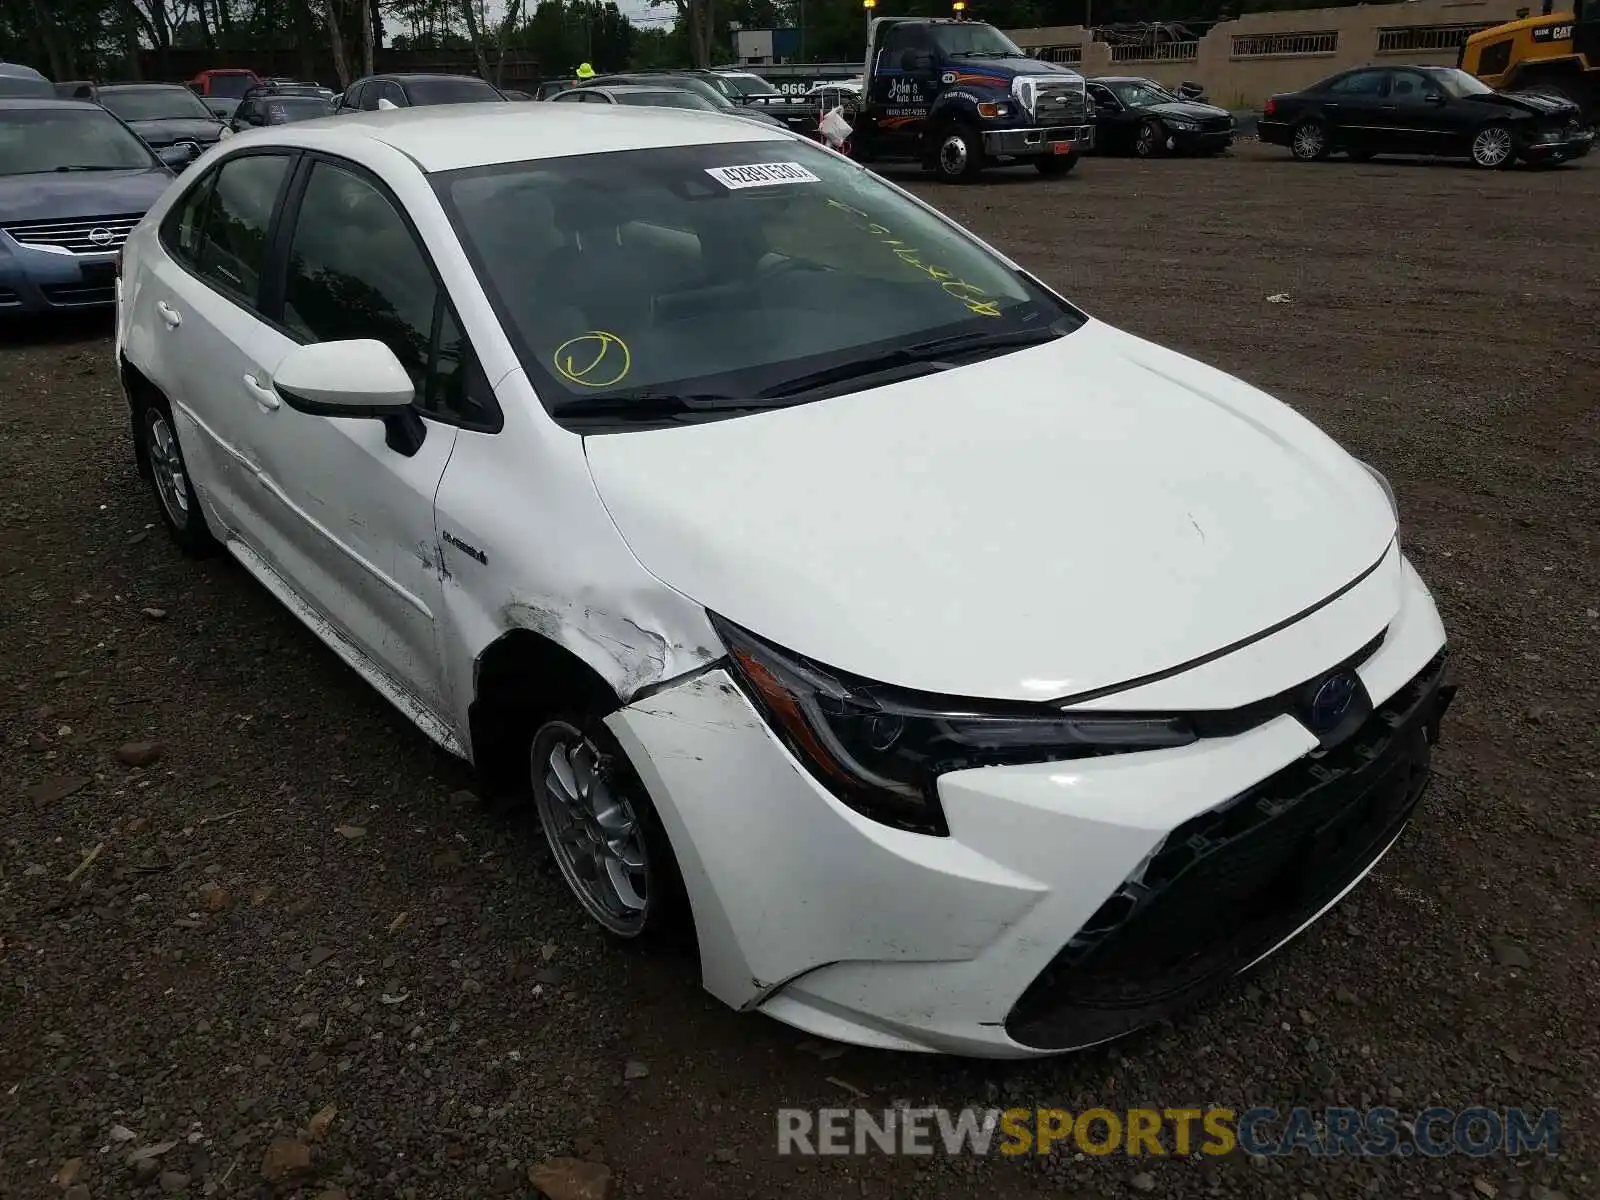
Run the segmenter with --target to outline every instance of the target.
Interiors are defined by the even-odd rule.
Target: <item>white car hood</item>
[[[1076,696],[1175,668],[1276,627],[1349,585],[1382,558],[1396,530],[1385,494],[1358,462],[1289,408],[1229,376],[1095,321],[1059,341],[906,382],[791,408],[680,428],[588,437],[585,444],[596,487],[631,550],[655,577],[722,616],[794,651],[870,679],[943,694],[1027,700]]]

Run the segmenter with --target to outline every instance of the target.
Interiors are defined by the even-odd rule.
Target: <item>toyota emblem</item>
[[[90,243],[99,247],[107,246],[114,240],[114,234],[110,229],[103,227],[95,227],[89,231],[87,236]]]

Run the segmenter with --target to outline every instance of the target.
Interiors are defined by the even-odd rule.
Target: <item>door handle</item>
[[[277,410],[281,405],[281,399],[272,387],[263,384],[254,376],[248,372],[243,375],[243,381],[255,400],[259,407],[268,412]]]
[[[165,301],[157,301],[156,307],[159,316],[169,329],[175,329],[179,327],[182,321],[182,317],[180,313]]]

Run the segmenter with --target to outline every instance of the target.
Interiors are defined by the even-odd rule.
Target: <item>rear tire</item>
[[[1306,162],[1326,160],[1330,152],[1329,138],[1327,128],[1322,122],[1315,120],[1304,120],[1295,125],[1291,137],[1291,152],[1297,160]]]
[[[980,136],[974,131],[959,125],[946,126],[936,137],[933,152],[933,168],[938,178],[946,182],[958,183],[974,181],[983,169],[984,157]]]
[[[192,557],[207,557],[219,550],[219,544],[208,527],[178,439],[177,426],[167,400],[158,394],[146,394],[139,408],[138,427],[142,454],[149,467],[149,480],[164,524],[181,551]]]
[[[1515,137],[1509,124],[1505,122],[1492,122],[1483,126],[1474,134],[1470,147],[1471,161],[1481,169],[1506,169],[1516,161]]]
[[[1066,155],[1051,155],[1041,156],[1035,159],[1036,170],[1042,175],[1048,177],[1056,177],[1068,174],[1075,168],[1080,158],[1079,154],[1074,153]]]

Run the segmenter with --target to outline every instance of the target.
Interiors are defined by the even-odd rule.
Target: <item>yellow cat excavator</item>
[[[1544,0],[1541,15],[1529,16],[1472,34],[1461,48],[1458,66],[1500,90],[1538,90],[1560,94],[1578,105],[1589,122],[1600,120],[1600,0],[1574,0],[1572,12],[1552,12],[1552,0]]]

